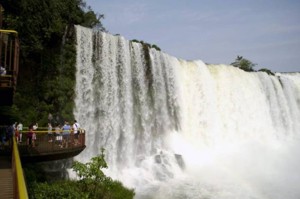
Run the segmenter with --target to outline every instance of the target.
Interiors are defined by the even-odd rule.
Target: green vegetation
[[[18,120],[19,119],[15,116],[19,114],[16,111],[16,110],[9,106],[0,106],[0,110],[1,116],[0,125],[5,125],[9,124],[10,125],[14,123],[14,122]]]
[[[130,41],[133,42],[140,43],[144,46],[143,47],[153,48],[157,50],[157,51],[161,51],[161,50],[157,45],[153,44],[152,45],[143,41],[139,41],[139,40],[134,39]]]
[[[237,67],[245,71],[250,72],[255,72],[255,70],[253,68],[258,64],[255,64],[249,60],[244,58],[241,56],[237,56],[236,60],[233,63],[229,64],[235,67]],[[258,71],[265,72],[269,75],[274,75],[272,76],[276,75],[270,70],[266,68],[261,68],[263,69],[259,69]]]
[[[78,181],[70,180],[58,181],[50,182],[52,183],[45,182],[45,175],[40,168],[38,173],[36,167],[32,167],[29,169],[25,169],[26,176],[29,189],[30,198],[37,199],[42,199],[47,198],[52,199],[61,198],[80,199],[84,198],[111,199],[132,199],[135,194],[133,190],[128,189],[123,186],[121,182],[115,181],[105,175],[101,169],[107,168],[107,164],[104,158],[104,149],[102,149],[101,154],[97,156],[92,158],[90,162],[84,164],[79,162],[75,161],[72,168],[77,174],[81,179]]]
[[[101,169],[108,168],[105,159],[104,153],[104,149],[102,147],[101,154],[97,156],[92,158],[91,161],[85,164],[75,161],[72,168],[76,172],[80,179],[79,182],[82,191],[87,193],[88,198],[113,198],[128,199],[133,198],[134,194],[134,190],[129,190],[123,187],[121,182],[114,181],[109,177],[105,176],[105,175]]]
[[[253,68],[257,65],[253,63],[247,59],[246,59],[241,56],[237,56],[236,60],[233,63],[229,64],[235,67],[237,67],[245,71],[252,72],[255,70]]]
[[[17,91],[14,99],[13,112],[16,118],[24,124],[29,124],[36,121],[42,125],[46,125],[49,112],[60,122],[73,119],[73,99],[75,96],[74,90],[75,82],[75,65],[76,57],[74,24],[79,24],[91,28],[96,27],[105,31],[100,21],[104,16],[93,12],[90,8],[86,6],[83,0],[50,0],[22,0],[20,1],[8,0],[1,3],[4,8],[3,29],[14,29],[19,32],[20,44],[20,67],[19,71]]]
[[[276,76],[275,75],[271,70],[264,68],[261,69],[257,71],[265,72],[270,75]]]

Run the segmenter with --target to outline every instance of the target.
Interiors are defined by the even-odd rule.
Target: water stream
[[[145,52],[141,44],[128,41],[121,36],[115,36],[76,25],[77,39],[77,60],[75,116],[88,133],[86,139],[87,148],[74,159],[85,162],[99,153],[103,146],[106,150],[106,157],[109,169],[105,172],[113,178],[121,181],[127,186],[135,189],[137,199],[181,199],[185,198],[198,199],[300,199],[300,73],[277,73],[274,77],[262,72],[248,73],[228,65],[208,65],[200,61],[189,61],[181,60],[154,49]]]

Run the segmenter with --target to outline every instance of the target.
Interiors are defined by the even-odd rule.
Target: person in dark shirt
[[[0,126],[0,140],[1,144],[0,147],[3,148],[5,144],[6,134],[6,127],[4,126]]]
[[[31,125],[28,127],[29,131],[27,134],[27,144],[28,146],[32,146],[33,144],[32,140],[33,134],[33,125]]]
[[[9,144],[9,146],[12,146],[12,139],[14,132],[14,124],[13,124],[9,126],[8,126],[6,130],[6,140]]]

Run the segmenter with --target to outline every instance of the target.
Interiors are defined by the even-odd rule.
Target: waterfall
[[[142,44],[128,41],[121,36],[115,36],[76,25],[77,43],[75,117],[86,130],[86,149],[74,159],[84,162],[100,153],[100,148],[104,148],[109,169],[105,171],[110,177],[121,181],[127,186],[135,189],[136,198],[148,198],[162,199],[166,198],[219,199],[235,198],[252,199],[300,199],[300,121],[300,73],[278,73],[274,76],[261,72],[248,73],[232,66],[222,65],[209,65],[200,61],[187,61],[176,58],[154,49],[145,49]]]

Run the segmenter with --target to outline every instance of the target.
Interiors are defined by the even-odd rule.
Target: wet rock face
[[[175,159],[179,167],[183,170],[185,169],[185,163],[183,158],[182,155],[178,154],[174,154]],[[167,158],[163,159],[163,153],[159,154],[158,154],[154,156],[154,159],[155,163],[159,164],[166,163],[166,159]]]
[[[159,155],[155,155],[155,159],[154,157],[156,163],[161,164],[162,163],[161,156]]]
[[[185,165],[182,155],[178,154],[175,154],[175,158],[178,164],[181,169],[185,169]]]

